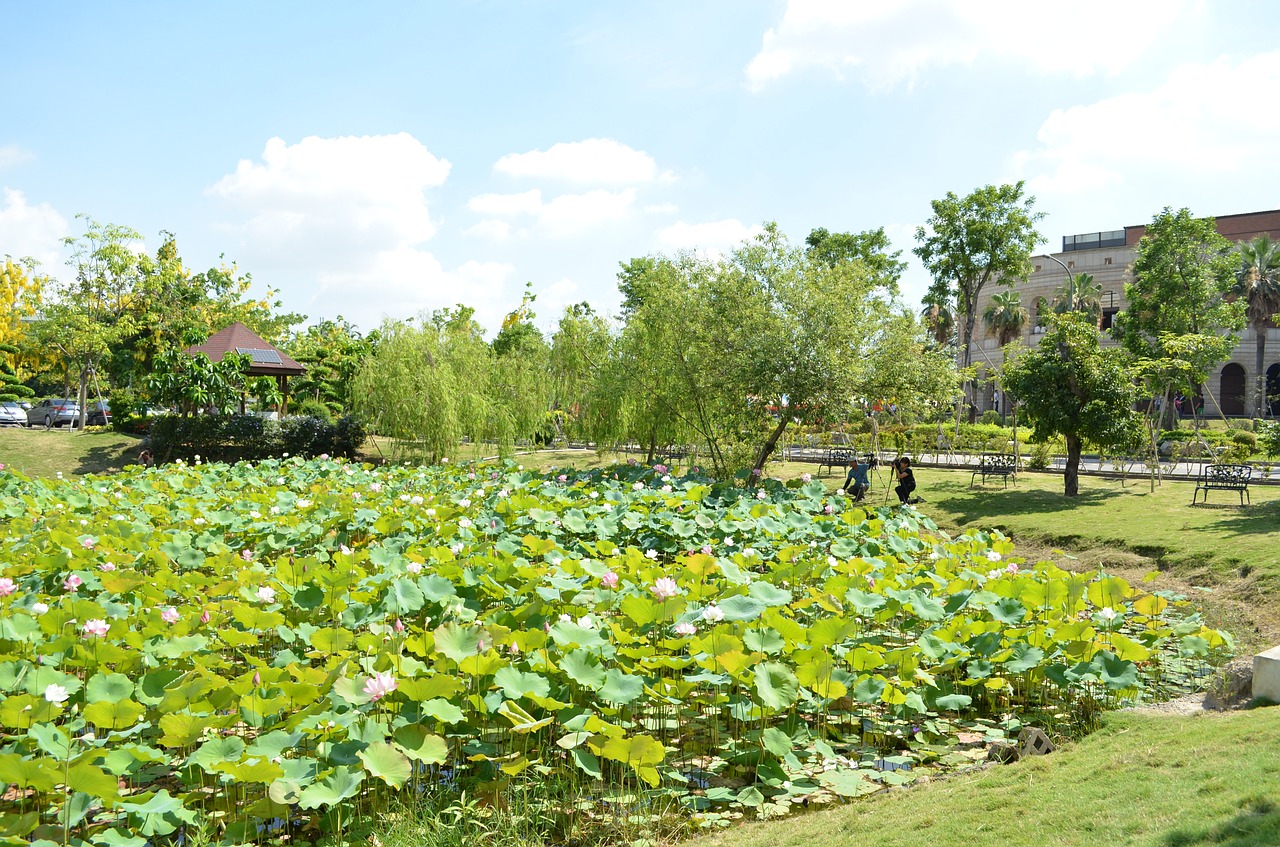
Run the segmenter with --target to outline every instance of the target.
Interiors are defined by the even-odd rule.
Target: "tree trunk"
[[[771,433],[760,450],[753,469],[762,472],[753,476],[758,480],[762,477],[763,467],[775,449],[789,423],[789,419],[785,415],[781,415],[778,426]]]
[[[962,359],[964,368],[968,369],[972,364],[972,353],[971,348],[973,332],[976,324],[976,315],[966,313],[965,320],[965,331],[963,341],[963,350]],[[966,402],[968,406],[968,421],[971,425],[976,422],[977,416],[976,404],[977,396],[976,380],[970,377],[966,379],[964,393]],[[972,312],[971,306],[966,312]]]
[[[87,398],[88,376],[93,363],[89,362],[81,369],[80,376],[78,394],[79,419],[78,426],[81,433],[84,432],[87,421]],[[78,425],[73,423],[68,426],[74,428]]]
[[[1255,354],[1256,414],[1257,419],[1265,417],[1266,404],[1265,397],[1266,393],[1265,356],[1265,350],[1267,330],[1266,325],[1254,326],[1256,341]]]
[[[1078,496],[1078,489],[1079,466],[1082,446],[1080,436],[1070,434],[1066,436],[1067,455],[1064,473],[1064,495],[1070,497]]]

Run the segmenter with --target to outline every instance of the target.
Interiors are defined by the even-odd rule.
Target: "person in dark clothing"
[[[904,456],[895,459],[892,465],[896,473],[899,483],[894,489],[902,505],[918,503],[921,499],[911,496],[916,487],[916,483],[909,458]]]
[[[857,502],[863,501],[870,487],[868,472],[871,466],[865,462],[858,462],[854,464],[851,468],[843,486],[846,492]]]

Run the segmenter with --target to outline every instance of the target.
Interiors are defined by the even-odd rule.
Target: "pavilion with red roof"
[[[305,373],[306,367],[263,339],[243,324],[237,321],[216,333],[205,342],[185,349],[184,353],[191,355],[202,353],[213,362],[220,362],[229,351],[251,356],[251,363],[244,373],[248,376],[275,376],[283,399],[279,411],[282,416],[287,413],[288,389],[288,377]],[[242,398],[241,412],[245,411]]]

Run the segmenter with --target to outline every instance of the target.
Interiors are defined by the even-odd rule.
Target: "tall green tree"
[[[1051,327],[1035,348],[1025,350],[1006,363],[1003,378],[1007,389],[1017,396],[1031,422],[1035,439],[1045,441],[1058,434],[1064,437],[1067,449],[1064,483],[1064,495],[1071,497],[1079,493],[1079,467],[1083,444],[1086,440],[1104,448],[1131,449],[1142,442],[1139,420],[1133,408],[1135,394],[1123,351],[1115,348],[1101,349],[1096,325],[1083,313],[1070,313],[1051,317]]]
[[[934,279],[928,294],[929,303],[954,304],[961,328],[960,343],[962,367],[967,370],[972,364],[972,341],[977,320],[979,295],[990,284],[1012,285],[1028,277],[1032,251],[1040,238],[1035,224],[1044,214],[1034,211],[1034,198],[1024,194],[1024,182],[1013,184],[983,186],[962,198],[950,192],[943,198],[932,202],[932,216],[916,231],[917,247],[913,250]],[[970,418],[976,413],[970,390]]]
[[[1275,318],[1280,312],[1280,244],[1265,234],[1241,243],[1237,247],[1238,264],[1235,274],[1235,281],[1228,291],[1228,297],[1243,300],[1246,305],[1246,318],[1255,335],[1255,358],[1254,371],[1256,384],[1253,411],[1259,417],[1264,417],[1267,407],[1266,396],[1265,351],[1268,329],[1276,324]]]
[[[813,261],[832,267],[859,260],[869,272],[879,279],[896,283],[907,268],[906,262],[901,261],[901,251],[891,251],[892,245],[883,227],[856,233],[832,233],[821,227],[812,230],[805,240],[810,257]]]
[[[1213,218],[1195,218],[1187,208],[1176,211],[1167,207],[1155,217],[1138,243],[1130,281],[1125,284],[1127,308],[1116,316],[1113,334],[1134,357],[1150,364],[1148,374],[1180,373],[1175,361],[1164,365],[1161,360],[1177,360],[1184,349],[1193,348],[1212,361],[1205,368],[1226,358],[1236,343],[1236,332],[1244,326],[1244,305],[1227,297],[1235,281],[1236,257],[1232,255],[1230,242],[1219,234]],[[1160,385],[1153,376],[1151,386],[1162,399],[1160,406],[1168,409],[1172,384]]]

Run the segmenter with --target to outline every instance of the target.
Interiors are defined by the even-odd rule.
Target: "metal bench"
[[[833,470],[836,465],[846,469],[851,465],[857,462],[856,452],[852,449],[834,448],[825,450],[818,464],[819,475],[821,475],[822,466],[826,466],[829,470]]]
[[[1000,454],[985,454],[980,457],[978,468],[971,474],[971,488],[974,484],[974,480],[980,476],[984,485],[987,477],[996,476],[1003,478],[1005,488],[1007,488],[1009,475],[1017,474],[1013,456]]]
[[[1238,492],[1240,496],[1240,505],[1245,505],[1247,500],[1251,503],[1248,490],[1253,468],[1249,465],[1225,464],[1210,464],[1203,467],[1194,492],[1192,505],[1196,504],[1199,493],[1204,490],[1205,496],[1203,503],[1207,503],[1208,490],[1225,490]]]

